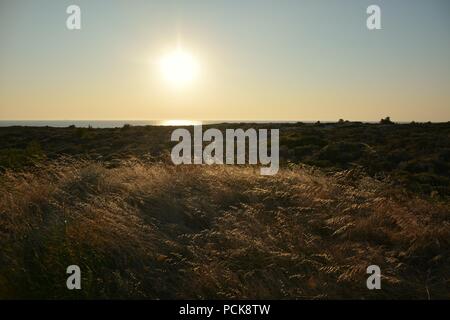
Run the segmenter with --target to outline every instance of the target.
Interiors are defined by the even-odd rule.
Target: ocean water
[[[198,125],[205,124],[203,125],[222,123],[237,123],[241,122],[264,123],[269,123],[272,121],[230,121],[226,120],[208,121],[200,120],[196,121],[188,120],[131,120],[133,121],[125,120],[52,120],[41,120],[37,121],[27,120],[0,120],[0,127],[22,126],[31,127],[68,127],[72,125],[79,127],[106,128],[113,128],[122,127],[126,124],[134,126],[144,126],[148,125],[157,126],[177,126]],[[275,121],[278,123],[293,123],[296,121]]]
[[[20,126],[33,127],[68,127],[72,125],[77,127],[108,128],[122,127],[126,124],[134,126],[143,126],[150,125],[155,126],[180,125],[199,125],[208,122],[198,121],[171,120],[165,121],[143,120],[135,120],[131,121],[123,120],[41,120],[37,121],[27,120],[24,121],[20,120],[0,120],[0,127]],[[217,122],[210,122],[211,123],[219,123]]]

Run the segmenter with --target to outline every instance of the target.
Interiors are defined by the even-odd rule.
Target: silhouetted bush
[[[393,124],[393,123],[390,119],[390,117],[386,117],[386,118],[380,120],[380,124]]]

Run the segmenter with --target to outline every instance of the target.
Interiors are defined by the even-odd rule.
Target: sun
[[[175,50],[164,55],[161,59],[159,64],[161,69],[162,74],[165,80],[171,85],[175,87],[182,87],[192,83],[197,77],[199,73],[199,64],[193,55],[179,47]]]

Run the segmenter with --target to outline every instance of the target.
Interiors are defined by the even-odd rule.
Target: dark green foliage
[[[287,163],[305,163],[332,171],[361,166],[371,177],[389,177],[391,181],[416,192],[424,192],[428,195],[435,191],[442,197],[450,197],[450,123],[425,123],[393,124],[387,117],[382,124],[366,124],[357,122],[341,121],[337,123],[323,123],[311,124],[299,123],[277,124],[255,124],[249,123],[212,125],[223,130],[227,128],[280,128],[280,152],[282,167]],[[19,168],[34,163],[39,157],[29,157],[33,154],[45,155],[52,160],[64,155],[94,159],[113,160],[131,156],[165,160],[174,143],[169,140],[174,127],[137,126],[125,125],[121,128],[100,129],[71,127],[67,128],[26,128],[20,127],[0,128],[0,166],[7,168]],[[28,143],[33,140],[41,146],[41,152],[26,151]],[[432,174],[440,179],[423,179],[423,174]]]
[[[341,166],[351,165],[351,163],[358,160],[365,155],[366,152],[370,152],[368,147],[362,143],[344,142],[336,142],[328,145],[319,151],[318,160],[327,160],[331,163],[334,163]]]
[[[37,162],[41,160],[45,159],[45,155],[38,141],[33,140],[27,144],[25,148],[8,148],[0,150],[0,167],[6,168],[19,169],[32,165]]]

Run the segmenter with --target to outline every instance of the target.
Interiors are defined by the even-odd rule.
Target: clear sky
[[[59,119],[84,120],[144,120],[184,119],[223,120],[331,120],[345,119],[369,121],[388,116],[397,121],[450,121],[450,0],[271,0],[185,0],[181,1],[95,0],[0,0],[0,120],[54,120]],[[200,71],[196,79],[187,87],[173,88],[164,80],[157,62],[179,44],[197,60]],[[366,27],[366,9],[371,3],[381,6],[382,30],[369,31]],[[73,3],[81,7],[81,31],[69,31],[66,27],[66,8]]]

